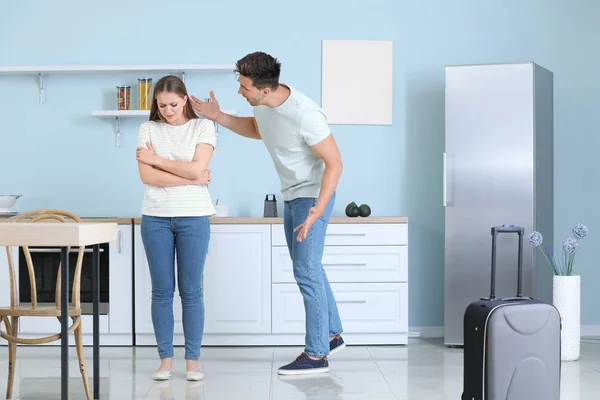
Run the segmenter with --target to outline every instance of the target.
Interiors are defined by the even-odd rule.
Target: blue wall
[[[310,0],[289,4],[274,0],[238,1],[174,1],[170,2],[122,1],[85,2],[68,0],[59,3],[42,1],[9,2],[0,9],[0,65],[231,63],[255,49],[270,52],[283,62],[282,79],[320,102],[320,48],[322,39],[382,39],[394,41],[394,125],[389,127],[331,125],[344,157],[345,170],[339,186],[335,214],[342,215],[347,202],[370,203],[374,215],[401,215],[410,217],[410,326],[443,326],[443,210],[441,206],[441,158],[444,140],[444,68],[445,64],[534,61],[555,72],[556,236],[560,241],[577,221],[586,223],[592,232],[579,253],[575,272],[583,274],[582,324],[600,324],[600,314],[593,309],[594,293],[599,288],[600,269],[591,249],[600,242],[599,184],[595,154],[600,142],[598,127],[600,82],[597,78],[600,5],[591,0],[574,2],[510,1],[423,0],[321,1]],[[143,189],[137,174],[135,155],[137,128],[141,120],[129,120],[122,123],[123,147],[114,148],[113,123],[91,117],[91,110],[114,107],[115,85],[136,83],[137,74],[86,74],[78,75],[50,75],[47,80],[47,103],[39,105],[36,79],[24,76],[0,77],[0,193],[22,193],[17,210],[41,207],[63,207],[85,216],[139,216]],[[241,138],[222,128],[219,147],[214,157],[212,195],[230,206],[232,215],[261,216],[265,193],[281,193],[270,158],[261,143]],[[252,113],[245,100],[236,94],[237,86],[232,73],[188,76],[189,91],[202,98],[213,88],[223,108],[235,108],[242,116]]]

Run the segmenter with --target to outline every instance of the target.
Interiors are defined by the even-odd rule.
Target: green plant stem
[[[568,271],[568,256],[562,247],[561,247],[559,252],[555,252],[560,255],[558,264],[560,267],[560,275],[567,275]]]
[[[575,256],[575,253],[574,253],[569,256],[569,263],[567,275],[570,276],[572,274],[572,270]]]
[[[542,253],[553,270],[553,271],[555,275],[559,275],[557,270],[552,262],[551,262],[543,249],[543,248],[540,247],[540,249]]]
[[[557,266],[557,270],[558,268],[560,271],[559,275],[563,275],[562,272],[562,253],[558,252],[555,250],[554,254],[555,262]]]

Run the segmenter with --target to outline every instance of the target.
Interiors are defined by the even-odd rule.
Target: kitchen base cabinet
[[[322,262],[332,289],[342,324],[345,341],[350,344],[406,344],[408,339],[408,232],[406,223],[361,223],[330,223],[327,230]],[[285,236],[282,224],[272,224],[272,334],[277,335],[297,335],[305,333],[305,316],[303,299],[293,276],[293,266],[285,240]],[[303,335],[300,344],[305,341]]]
[[[203,280],[205,315],[203,346],[267,346],[304,344],[304,305],[293,275],[292,264],[286,244],[281,218],[213,218],[211,222],[211,233]],[[355,219],[336,217],[331,219],[326,235],[323,264],[336,299],[347,344],[363,345],[376,344],[405,345],[408,341],[408,225],[404,218],[373,218]],[[131,225],[119,224],[120,240],[110,244],[110,306],[108,315],[100,315],[100,345],[129,345],[156,346],[151,315],[152,285],[138,221]],[[20,335],[29,338],[56,331],[60,326],[55,318],[21,318]],[[173,302],[175,325],[174,344],[180,347],[184,344],[180,297],[176,285]],[[7,255],[0,256],[0,289],[0,304],[9,304]],[[91,316],[83,315],[84,343],[91,346]]]
[[[205,314],[203,346],[246,346],[303,345],[305,341],[305,325],[303,300],[293,276],[293,268],[287,247],[281,218],[211,218],[211,235],[203,279]],[[386,345],[406,345],[408,340],[408,228],[406,219],[401,217],[380,217],[356,218],[334,217],[329,222],[322,261],[336,299],[343,326],[345,343],[360,345],[381,344]],[[119,241],[110,245],[110,306],[108,315],[100,315],[100,345],[156,346],[151,316],[151,280],[141,236],[140,219],[133,219],[133,224],[119,224]],[[20,335],[31,337],[50,332],[57,332],[60,326],[55,319],[33,321],[23,318],[20,322]],[[176,284],[173,305],[175,322],[173,343],[177,346],[184,346],[181,301]],[[0,289],[0,304],[9,304],[7,260],[5,254],[0,257]],[[91,346],[91,316],[83,315],[84,343]]]
[[[408,294],[406,283],[379,283],[371,284],[349,283],[331,283],[342,325],[345,333],[360,334],[395,333],[408,334],[406,307]],[[305,317],[303,300],[297,284],[275,284],[273,288],[272,296],[273,300],[273,333],[280,334],[300,334],[305,332]]]
[[[205,310],[205,341],[213,335],[245,333],[246,334],[269,334],[271,330],[271,287],[270,260],[271,256],[270,225],[251,224],[241,225],[224,225],[212,224],[211,229],[211,237],[204,271],[203,286]],[[156,345],[151,316],[151,282],[148,267],[142,242],[140,226],[136,225],[135,263],[136,273],[136,337],[138,345]],[[175,324],[174,345],[184,345],[181,301],[176,287],[173,304]]]
[[[203,346],[252,345],[303,345],[305,340],[304,307],[302,297],[293,276],[293,269],[281,223],[241,223],[211,223],[211,236],[204,274],[205,329]],[[329,224],[323,259],[323,264],[335,295],[344,330],[345,341],[350,344],[406,344],[408,339],[408,232],[406,223],[365,222],[357,223],[334,223]],[[140,234],[140,225],[135,225],[136,312],[136,345],[156,345],[151,320],[151,290],[150,279]],[[184,344],[181,316],[181,301],[176,290],[174,301],[175,333],[174,344],[179,347]]]

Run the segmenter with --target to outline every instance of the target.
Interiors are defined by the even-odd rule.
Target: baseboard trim
[[[596,338],[600,337],[600,325],[582,325],[580,331],[580,336],[583,338]]]
[[[431,326],[429,327],[411,327],[409,330],[409,338],[444,338],[444,328],[441,326]],[[580,336],[583,338],[600,338],[600,325],[582,325],[580,331]]]
[[[441,326],[432,326],[428,327],[409,327],[409,338],[444,338],[444,328]]]
[[[305,334],[205,334],[202,341],[202,345],[207,347],[212,346],[303,346],[305,341]],[[408,344],[408,333],[384,333],[372,334],[366,333],[360,334],[343,332],[344,341],[349,345],[404,345]],[[156,342],[154,334],[150,333],[136,333],[136,346],[156,346]],[[184,346],[184,340],[183,334],[175,333],[173,340],[174,346]]]

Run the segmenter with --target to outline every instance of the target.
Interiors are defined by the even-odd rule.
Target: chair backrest
[[[76,215],[66,211],[54,209],[40,209],[22,213],[10,220],[15,223],[36,223],[42,221],[55,220],[63,223],[76,222],[81,222],[81,219]],[[80,277],[85,247],[81,246],[78,252],[78,256],[75,271],[72,292],[72,305],[77,308],[80,308]],[[28,246],[22,246],[27,264],[31,291],[31,300],[32,306],[37,306],[37,293],[34,268],[30,252]],[[11,247],[6,247],[8,259],[9,268],[11,299],[11,307],[18,307],[18,302],[13,257]],[[60,307],[61,297],[61,271],[62,265],[59,264],[55,294],[55,302],[57,307]]]

